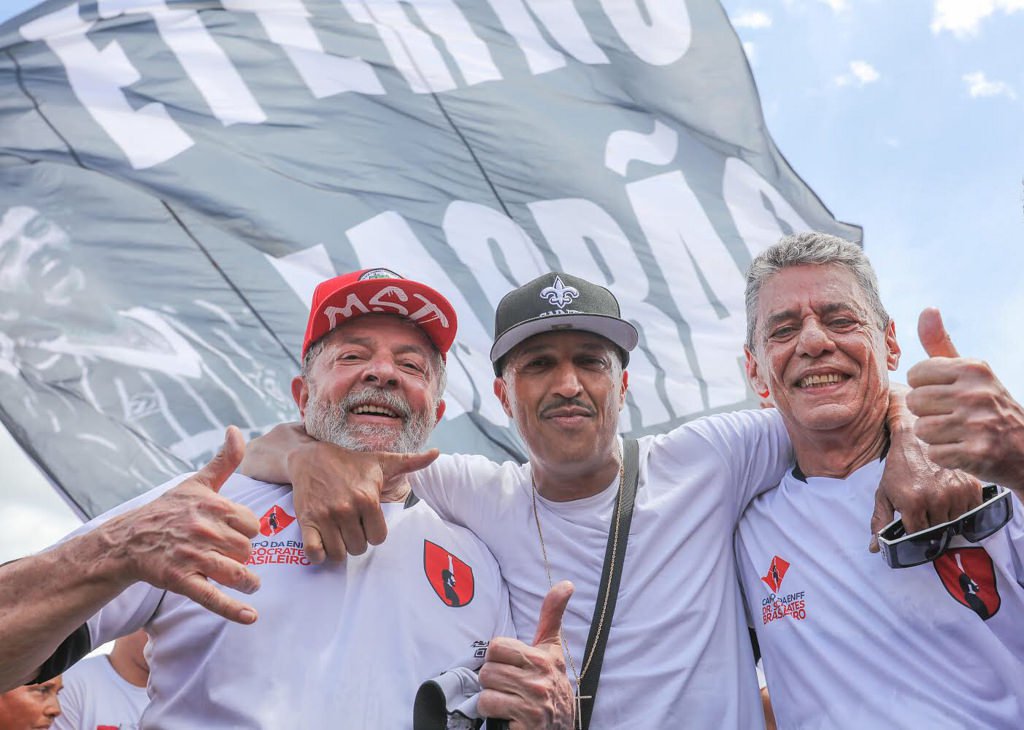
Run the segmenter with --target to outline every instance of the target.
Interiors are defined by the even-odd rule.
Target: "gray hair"
[[[876,275],[870,262],[860,246],[839,237],[819,232],[807,232],[784,237],[777,243],[765,250],[752,261],[746,276],[746,284],[747,346],[753,350],[760,289],[769,278],[785,268],[803,265],[818,265],[833,264],[845,267],[854,277],[865,297],[867,306],[874,314],[881,330],[888,326],[890,318],[881,301]]]
[[[430,361],[430,374],[435,385],[434,394],[434,401],[432,405],[435,411],[443,396],[447,385],[446,364],[439,351],[432,347]],[[302,361],[300,374],[302,378],[308,382],[314,363],[325,348],[328,339],[333,331],[333,329],[310,345]]]

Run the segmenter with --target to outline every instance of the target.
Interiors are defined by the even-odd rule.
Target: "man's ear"
[[[446,403],[442,398],[438,403],[436,412],[435,417],[436,422],[440,422],[443,415],[446,409]]]
[[[628,389],[628,372],[625,370],[622,371],[622,378],[620,386],[619,411],[621,411],[625,407],[626,401],[626,396]]]
[[[495,378],[493,388],[494,393],[501,403],[504,411],[509,418],[513,417],[507,390],[507,386],[503,378],[499,376]]]
[[[301,417],[304,419],[306,406],[309,396],[309,389],[305,379],[301,376],[295,376],[292,381],[291,387],[293,398],[299,409]]]
[[[895,322],[891,320],[890,321],[885,334],[885,340],[887,348],[887,364],[888,370],[893,371],[897,370],[901,353],[901,349],[896,338],[895,327]]]
[[[745,344],[744,349],[746,374],[749,382],[754,392],[760,396],[769,391],[768,385],[761,376],[756,358],[750,349]]]

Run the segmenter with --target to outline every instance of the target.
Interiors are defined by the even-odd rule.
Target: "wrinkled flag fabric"
[[[359,268],[384,267],[425,282],[449,296],[460,317],[459,335],[448,360],[447,412],[431,441],[441,449],[523,460],[526,451],[494,395],[489,355],[495,305],[509,289],[551,270],[564,270],[610,287],[640,332],[621,429],[635,435],[661,431],[703,414],[757,405],[743,378],[743,273],[751,257],[786,233],[815,228],[860,241],[860,229],[838,222],[792,170],[768,136],[746,58],[721,6],[704,0],[416,0],[198,0],[50,0],[0,25],[0,420],[81,515],[93,515],[175,474],[200,467],[217,448],[229,423],[251,436],[297,414],[291,395],[312,288],[325,277]]]

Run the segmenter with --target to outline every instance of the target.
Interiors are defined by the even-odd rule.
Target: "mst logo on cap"
[[[444,358],[456,336],[457,318],[453,308],[446,298],[433,289],[413,280],[404,278],[389,269],[373,268],[348,273],[325,281],[318,285],[314,293],[302,351],[303,359],[312,344],[347,320],[367,314],[389,314],[408,318],[421,328]]]
[[[628,353],[638,344],[638,332],[632,324],[620,318],[619,303],[608,289],[563,272],[550,272],[512,291],[501,300],[496,311],[495,324],[495,340],[490,353],[496,375],[501,375],[501,359],[518,344],[535,335],[551,331],[573,330],[589,332],[604,337],[620,348],[624,356],[623,365],[628,364]]]

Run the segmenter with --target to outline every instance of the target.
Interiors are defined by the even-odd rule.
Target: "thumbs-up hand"
[[[212,581],[248,594],[259,588],[259,578],[245,567],[251,550],[250,540],[258,533],[259,523],[252,511],[217,493],[242,459],[245,444],[239,429],[228,427],[223,447],[215,457],[199,471],[151,502],[113,518],[95,530],[108,546],[107,555],[124,563],[117,571],[120,577],[131,582],[140,581],[186,596],[208,609],[233,621],[248,624],[256,620],[256,612],[252,607],[224,593]]]
[[[930,307],[923,310],[919,318],[918,329],[919,340],[929,358],[958,358],[959,356],[950,336],[945,329],[940,312],[937,308]]]
[[[483,689],[478,700],[478,711],[484,717],[508,719],[510,730],[571,730],[574,726],[574,693],[567,676],[561,633],[562,616],[574,589],[570,582],[562,581],[552,587],[542,604],[533,645],[515,639],[503,637],[495,638],[490,642],[479,678]]]
[[[911,368],[907,376],[912,391],[907,397],[907,406],[918,418],[914,428],[916,435],[929,445],[928,455],[932,461],[948,468],[962,469],[985,481],[995,482],[1018,490],[1019,495],[1024,489],[1024,408],[1013,399],[986,362],[960,357],[944,327],[939,310],[930,308],[923,311],[919,320],[919,338],[929,358]]]

